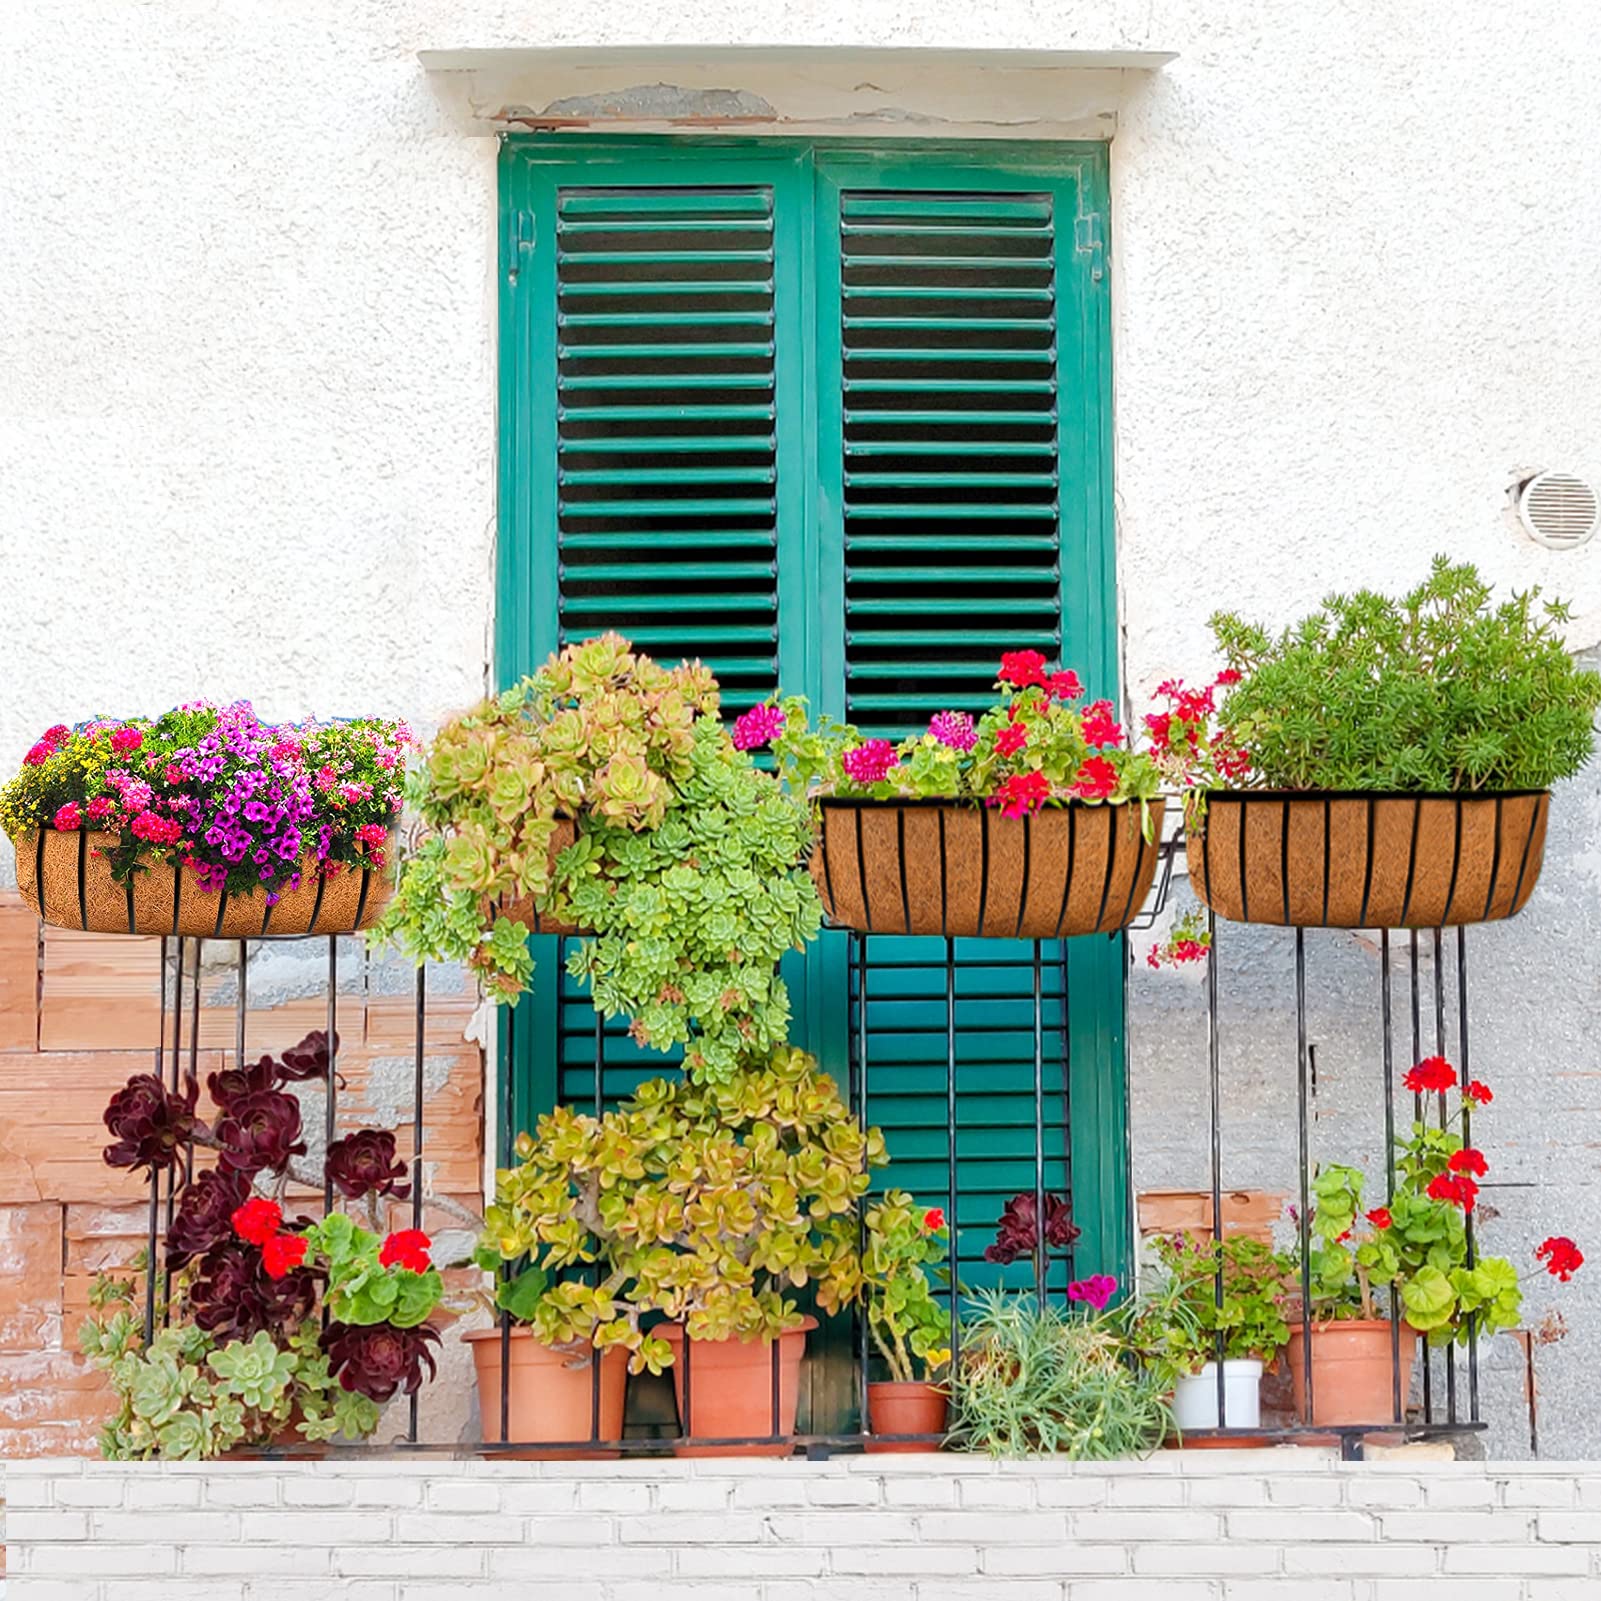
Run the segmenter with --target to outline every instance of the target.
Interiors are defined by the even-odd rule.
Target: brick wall
[[[397,1461],[130,1467],[72,1461],[12,1463],[9,1472],[12,1601],[433,1601],[549,1594],[573,1601],[1147,1601],[1592,1601],[1601,1593],[1601,1471],[1574,1465],[1495,1465],[1406,1460],[1344,1466],[1310,1450],[1163,1454],[1148,1462],[1079,1467],[1055,1462],[1000,1465],[961,1457],[845,1458],[829,1462],[545,1464]]]
[[[0,1458],[91,1451],[107,1399],[102,1378],[78,1355],[76,1337],[94,1272],[129,1260],[144,1244],[147,1190],[139,1178],[104,1167],[102,1111],[111,1093],[131,1074],[151,1070],[159,1014],[158,941],[45,930],[13,892],[0,892],[0,1283]],[[369,962],[356,939],[340,941],[341,1126],[404,1124],[400,1147],[409,1150],[414,1014],[410,967]],[[474,999],[461,974],[430,969],[429,1029],[425,1047],[428,1163],[439,1191],[473,1200],[480,1188],[482,1080],[480,1051],[462,1036]],[[247,1058],[281,1049],[325,1023],[326,941],[253,946],[248,983]],[[237,945],[208,941],[201,973],[200,1076],[216,1070],[234,1057]],[[321,1099],[315,1091],[301,1094],[312,1139],[322,1126]]]

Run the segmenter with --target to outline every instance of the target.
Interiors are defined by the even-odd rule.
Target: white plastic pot
[[[1181,1430],[1205,1430],[1225,1426],[1229,1429],[1260,1427],[1260,1383],[1263,1371],[1263,1363],[1255,1359],[1231,1359],[1223,1363],[1225,1422],[1219,1421],[1216,1362],[1208,1362],[1198,1374],[1182,1377],[1176,1382],[1173,1407],[1176,1425]]]

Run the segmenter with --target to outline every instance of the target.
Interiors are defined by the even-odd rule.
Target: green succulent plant
[[[397,943],[417,959],[454,959],[471,965],[496,1001],[514,1003],[532,979],[527,939],[532,912],[593,934],[571,957],[571,971],[589,981],[595,1005],[607,1016],[627,1015],[637,1042],[665,1052],[681,1048],[692,1076],[723,1079],[785,1040],[790,1011],[778,961],[817,935],[821,913],[816,891],[803,865],[811,841],[807,807],[735,747],[717,717],[717,683],[702,664],[663,668],[613,634],[563,649],[532,677],[443,728],[408,788],[422,831],[411,843],[396,896],[372,937]],[[574,843],[556,852],[557,826],[569,819],[577,828]]]
[[[267,1333],[259,1331],[248,1341],[237,1340],[207,1355],[206,1364],[222,1383],[222,1390],[237,1397],[243,1406],[259,1411],[274,1411],[294,1380],[297,1364],[294,1353],[280,1349]]]
[[[855,1207],[869,1186],[869,1169],[885,1160],[882,1134],[859,1129],[830,1078],[803,1052],[785,1046],[729,1083],[649,1080],[615,1110],[598,1117],[559,1106],[516,1142],[517,1165],[500,1171],[476,1260],[487,1269],[512,1268],[499,1300],[551,1347],[627,1348],[633,1370],[659,1372],[673,1360],[670,1346],[642,1326],[651,1312],[684,1321],[691,1339],[769,1339],[804,1322],[792,1290],[809,1289],[822,1312],[838,1311],[862,1293]],[[591,1283],[562,1273],[592,1266]]]

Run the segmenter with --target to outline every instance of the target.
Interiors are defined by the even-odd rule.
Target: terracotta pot
[[[1118,930],[1137,916],[1155,875],[1164,802],[1152,800],[1153,841],[1145,840],[1140,806],[1071,803],[1010,820],[987,806],[931,801],[822,801],[819,837],[809,864],[826,911],[835,925],[872,933],[1044,939]]]
[[[1523,909],[1541,870],[1550,798],[1544,791],[1483,795],[1425,795],[1258,791],[1211,791],[1202,830],[1188,837],[1189,878],[1196,895],[1221,915],[1234,921],[1285,926],[1424,928],[1502,920]]]
[[[679,1324],[663,1324],[653,1331],[673,1348],[672,1373],[682,1431],[699,1439],[746,1439],[773,1434],[772,1386],[773,1342],[731,1340],[690,1342],[687,1382],[690,1396],[687,1411],[685,1400],[686,1376],[684,1328]],[[686,1457],[756,1456],[779,1457],[790,1455],[798,1401],[799,1374],[807,1333],[819,1325],[809,1316],[801,1327],[781,1335],[777,1341],[779,1374],[778,1435],[787,1437],[777,1443],[730,1446],[675,1446],[675,1454]]]
[[[101,850],[116,844],[116,836],[105,832],[45,830],[19,836],[16,843],[18,886],[25,901],[51,926],[105,933],[231,938],[356,932],[375,924],[393,894],[393,877],[386,871],[345,869],[330,879],[318,876],[313,856],[302,857],[300,887],[285,891],[271,907],[262,889],[246,895],[209,892],[201,888],[195,872],[163,861],[137,871],[126,885],[115,882]]]
[[[595,1395],[592,1363],[572,1364],[573,1358],[540,1342],[527,1328],[512,1328],[510,1335],[508,1433],[511,1441],[573,1442],[593,1438],[606,1443],[622,1439],[628,1353],[620,1347],[601,1357],[598,1428],[594,1409]],[[474,1359],[483,1439],[492,1443],[500,1437],[502,1332],[499,1327],[464,1332]],[[618,1456],[618,1451],[604,1448],[492,1453],[512,1460],[591,1460]]]
[[[524,922],[531,934],[571,936],[588,932],[570,923],[540,915],[531,896],[503,898],[499,907],[500,912],[511,920]],[[549,850],[549,858],[553,866],[557,855],[572,844],[576,836],[576,824],[572,819],[557,818]]]
[[[1380,1318],[1315,1324],[1312,1329],[1313,1425],[1393,1424],[1395,1420],[1391,1323]],[[1307,1423],[1303,1329],[1293,1326],[1286,1355],[1292,1378],[1297,1420]],[[1416,1331],[1403,1321],[1398,1328],[1402,1410],[1404,1418],[1418,1338]]]
[[[939,1450],[940,1440],[877,1440],[872,1435],[922,1435],[943,1436],[947,1427],[948,1396],[941,1388],[926,1381],[884,1381],[867,1384],[868,1427],[872,1432],[863,1444],[867,1453],[898,1454],[918,1453]]]

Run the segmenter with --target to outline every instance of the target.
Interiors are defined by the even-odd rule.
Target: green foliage
[[[396,1265],[385,1267],[380,1263],[381,1239],[342,1213],[333,1212],[305,1232],[312,1258],[326,1273],[324,1302],[332,1318],[341,1323],[367,1326],[384,1322],[406,1329],[423,1324],[435,1308],[443,1293],[443,1282],[436,1267],[421,1273]]]
[[[1580,770],[1594,747],[1594,715],[1601,702],[1601,678],[1573,662],[1556,627],[1570,615],[1560,602],[1540,603],[1540,590],[1521,592],[1497,606],[1476,568],[1440,557],[1425,581],[1398,601],[1369,591],[1330,596],[1323,608],[1278,635],[1228,612],[1214,615],[1210,625],[1230,668],[1242,674],[1221,708],[1220,719],[1231,740],[1250,752],[1256,782],[1273,788],[1442,792],[1541,789]]]
[[[101,1454],[109,1460],[195,1460],[215,1458],[237,1448],[265,1447],[295,1436],[306,1442],[366,1438],[378,1427],[379,1407],[368,1398],[344,1390],[331,1376],[319,1345],[317,1320],[306,1319],[280,1342],[260,1331],[249,1340],[219,1341],[180,1314],[145,1347],[140,1320],[127,1308],[131,1285],[103,1275],[91,1296],[97,1314],[85,1320],[79,1335],[82,1349],[108,1374],[118,1408],[101,1433]],[[175,1283],[181,1297],[182,1275]]]
[[[409,790],[425,831],[412,847],[397,894],[373,938],[396,941],[416,958],[457,959],[475,967],[493,998],[513,1003],[529,983],[532,967],[525,943],[533,910],[593,933],[571,959],[571,971],[590,982],[594,1004],[607,1016],[627,1015],[636,1041],[663,1052],[682,1046],[692,1076],[727,1079],[746,1060],[759,1061],[787,1035],[790,1000],[776,969],[783,954],[816,937],[821,917],[816,891],[803,865],[811,841],[806,807],[734,746],[717,717],[717,684],[699,663],[665,669],[610,635],[562,651],[535,675],[442,730]],[[574,820],[577,839],[553,856],[557,823]]]
[[[1152,1248],[1167,1274],[1167,1283],[1156,1301],[1148,1302],[1137,1327],[1137,1338],[1148,1359],[1167,1363],[1171,1376],[1198,1373],[1205,1364],[1216,1359],[1221,1331],[1224,1360],[1254,1358],[1270,1363],[1289,1338],[1287,1311],[1293,1260],[1246,1236],[1229,1236],[1220,1241],[1178,1234],[1156,1237]],[[1221,1266],[1223,1294],[1219,1305],[1216,1280]]]
[[[950,1235],[941,1210],[920,1208],[905,1191],[890,1190],[867,1209],[865,1247],[862,1262],[868,1330],[893,1379],[904,1383],[930,1376],[950,1363],[950,1313],[935,1299],[928,1271],[948,1286],[951,1276],[946,1264]]]
[[[1517,1326],[1523,1301],[1515,1267],[1502,1258],[1479,1258],[1469,1266],[1467,1205],[1428,1194],[1432,1182],[1452,1177],[1451,1158],[1464,1149],[1458,1133],[1418,1122],[1397,1143],[1396,1190],[1388,1205],[1364,1212],[1365,1175],[1356,1168],[1337,1164],[1322,1168],[1314,1178],[1309,1265],[1313,1314],[1320,1319],[1373,1318],[1384,1314],[1373,1292],[1393,1287],[1406,1322],[1436,1346],[1466,1340],[1471,1317],[1482,1335]]]
[[[1170,1382],[1162,1372],[1138,1363],[1129,1332],[1132,1312],[1125,1308],[1087,1318],[1040,1305],[1031,1297],[990,1290],[976,1297],[976,1312],[963,1320],[961,1356],[952,1377],[953,1443],[1000,1458],[1060,1453],[1074,1460],[1104,1460],[1145,1455],[1159,1447],[1172,1422],[1165,1394]]]
[[[659,1371],[672,1361],[668,1342],[644,1332],[641,1320],[652,1311],[685,1321],[691,1339],[768,1339],[801,1325],[804,1315],[788,1290],[810,1287],[822,1312],[834,1312],[860,1295],[862,1276],[856,1245],[856,1204],[868,1187],[869,1167],[885,1160],[881,1134],[861,1131],[841,1101],[835,1085],[803,1051],[779,1047],[763,1069],[749,1069],[728,1083],[649,1080],[615,1110],[598,1118],[559,1106],[517,1141],[518,1166],[501,1170],[476,1259],[484,1267],[510,1263],[521,1276],[529,1263],[546,1276],[545,1282],[514,1277],[502,1301],[550,1347],[628,1348],[633,1371]],[[598,1264],[598,1283],[585,1283],[563,1271]]]

